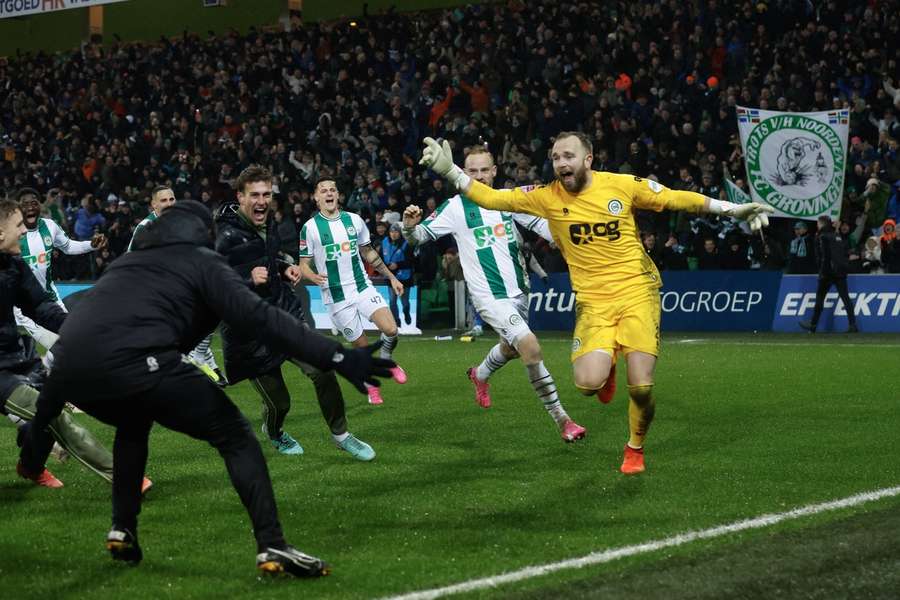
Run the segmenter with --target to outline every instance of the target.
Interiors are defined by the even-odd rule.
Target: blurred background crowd
[[[582,129],[594,140],[594,169],[648,176],[670,187],[724,198],[724,176],[743,186],[744,163],[737,132],[736,105],[791,111],[850,109],[850,142],[847,178],[838,232],[847,242],[851,272],[900,272],[900,250],[893,227],[899,215],[900,72],[897,66],[900,32],[900,0],[644,1],[567,2],[514,0],[444,11],[368,16],[357,21],[306,24],[294,17],[292,27],[163,39],[150,43],[88,43],[68,53],[17,56],[0,64],[0,195],[31,186],[44,196],[46,212],[78,240],[99,231],[109,236],[109,248],[89,256],[53,258],[56,279],[93,278],[126,249],[135,224],[148,212],[149,190],[160,183],[172,186],[178,199],[196,199],[214,209],[233,198],[232,179],[250,163],[267,165],[277,175],[275,216],[287,245],[297,240],[299,226],[315,212],[310,189],[319,175],[335,176],[345,209],[359,213],[370,227],[377,249],[411,202],[429,212],[456,192],[416,164],[424,135],[450,139],[461,163],[464,147],[485,143],[496,157],[499,187],[548,182],[553,176],[547,153],[556,132]],[[748,235],[728,219],[665,212],[639,215],[643,245],[662,269],[764,269],[813,274],[815,223],[775,219],[765,240]],[[451,239],[408,258],[420,283],[457,275]],[[566,270],[558,251],[537,239],[531,249],[546,272]]]

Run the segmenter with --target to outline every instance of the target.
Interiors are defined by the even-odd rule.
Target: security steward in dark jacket
[[[853,306],[849,296],[847,281],[847,276],[849,268],[849,242],[837,233],[829,216],[822,216],[818,217],[818,233],[815,240],[816,258],[818,270],[818,281],[814,311],[811,321],[803,321],[799,323],[800,327],[815,334],[824,305],[825,297],[833,284],[836,288],[848,317],[848,333],[854,333],[858,332]]]
[[[300,298],[294,294],[292,283],[299,282],[299,269],[296,265],[296,257],[284,253],[272,209],[272,175],[267,169],[257,166],[249,166],[239,175],[235,183],[238,202],[222,206],[216,218],[218,233],[215,250],[224,255],[248,288],[270,303],[305,321]],[[249,378],[262,399],[263,430],[279,452],[286,454],[301,454],[303,450],[300,444],[282,428],[291,405],[291,396],[282,376],[281,365],[291,358],[253,335],[247,335],[226,324],[222,328],[225,367],[228,380],[233,383]],[[371,460],[376,456],[371,447],[348,432],[344,400],[341,389],[333,372],[320,370],[311,365],[293,360],[313,383],[321,411],[338,446],[359,460]]]
[[[32,461],[46,459],[44,426],[61,411],[64,398],[100,420],[115,426],[112,529],[106,543],[114,558],[136,563],[143,557],[137,539],[141,479],[147,459],[149,434],[154,422],[209,443],[222,455],[232,482],[250,516],[258,547],[257,565],[263,572],[284,572],[299,576],[316,576],[328,573],[324,562],[287,546],[279,523],[273,491],[264,457],[249,422],[219,387],[183,357],[222,320],[243,336],[260,336],[269,346],[323,370],[335,369],[361,390],[377,376],[387,376],[392,362],[372,357],[368,351],[349,350],[303,326],[297,319],[255,295],[212,247],[214,236],[212,215],[201,203],[182,200],[137,235],[132,252],[117,259],[66,320],[54,349],[56,363],[44,386],[22,456]]]

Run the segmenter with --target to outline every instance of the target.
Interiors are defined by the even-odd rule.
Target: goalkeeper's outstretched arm
[[[753,232],[769,225],[768,215],[774,212],[773,208],[767,205],[753,202],[744,204],[737,204],[708,197],[694,192],[672,190],[650,180],[636,179],[633,184],[632,192],[635,199],[635,205],[639,208],[646,208],[659,211],[664,209],[675,210],[683,210],[696,213],[702,212],[732,217],[746,221]]]

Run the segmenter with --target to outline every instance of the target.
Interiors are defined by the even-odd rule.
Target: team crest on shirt
[[[52,240],[51,237],[47,236],[46,235],[43,239],[44,244],[45,246],[49,246],[52,244]]]
[[[356,235],[356,231],[355,227],[351,226],[350,225],[347,229],[347,233],[352,236],[352,235]]]
[[[607,209],[610,214],[616,215],[620,214],[624,207],[623,203],[621,200],[613,198],[608,201]]]

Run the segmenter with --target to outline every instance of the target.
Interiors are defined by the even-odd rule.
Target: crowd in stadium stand
[[[444,11],[368,16],[356,22],[304,24],[295,18],[293,28],[185,36],[148,43],[87,44],[69,54],[12,56],[0,69],[0,186],[8,195],[26,185],[46,194],[48,211],[78,240],[102,230],[110,239],[109,249],[88,259],[54,262],[57,278],[95,276],[126,248],[134,225],[146,212],[150,188],[168,181],[179,199],[194,198],[213,208],[234,195],[229,182],[249,163],[268,165],[277,175],[278,220],[287,239],[297,239],[297,227],[314,213],[310,187],[320,174],[335,176],[346,208],[364,216],[378,249],[407,204],[417,203],[428,213],[455,192],[416,164],[424,135],[451,139],[460,162],[464,147],[487,142],[499,165],[498,187],[552,180],[548,149],[559,130],[584,130],[594,139],[594,168],[651,177],[668,186],[723,197],[723,177],[730,173],[741,186],[744,167],[735,114],[735,105],[793,111],[850,109],[850,143],[847,180],[839,228],[851,241],[851,269],[857,272],[900,272],[900,247],[890,222],[900,217],[900,138],[899,1],[832,0],[583,2],[511,1]],[[644,245],[662,269],[763,269],[814,272],[813,243],[815,223],[775,219],[766,241],[748,235],[726,218],[664,213],[639,215]],[[445,246],[423,250],[415,264],[421,281],[435,278]],[[566,269],[559,252],[537,241],[534,250],[548,272]]]

